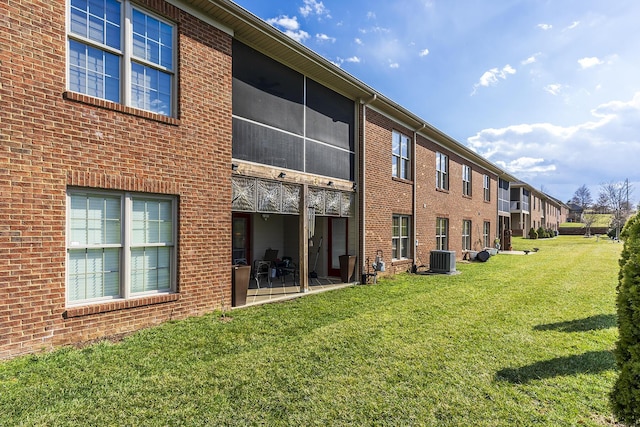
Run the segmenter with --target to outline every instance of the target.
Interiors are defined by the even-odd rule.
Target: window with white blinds
[[[118,298],[128,298],[153,293],[174,291],[175,284],[176,198],[128,193],[93,192],[82,190],[68,190],[67,261],[67,298],[69,305]]]

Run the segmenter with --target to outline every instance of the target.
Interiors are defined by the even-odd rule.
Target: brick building
[[[219,268],[229,263],[230,229],[231,95],[231,36],[217,25],[208,24],[163,1],[115,2],[116,11],[87,11],[85,3],[59,1],[18,2],[8,6],[2,24],[0,95],[2,99],[0,187],[0,358],[8,356],[133,330],[176,318],[207,312],[230,298],[228,269]],[[99,13],[121,24],[132,10],[149,26],[161,27],[166,36],[165,45],[156,49],[168,58],[134,58],[117,33],[111,35],[103,17],[101,24],[105,30],[86,31]],[[134,79],[155,72],[157,78],[168,80],[166,97],[154,95],[158,87],[134,86]],[[111,75],[110,61],[130,63],[120,77]],[[136,98],[130,95],[129,86],[143,93]],[[68,34],[66,17],[71,15]]]
[[[516,179],[390,100],[228,0],[103,0],[51,0],[4,4],[0,43],[0,196],[0,358],[125,333],[173,319],[202,314],[231,304],[231,263],[242,259],[253,265],[270,248],[298,264],[301,292],[307,290],[310,270],[326,276],[337,275],[339,255],[356,255],[358,272],[365,269],[364,261],[382,253],[390,275],[427,262],[430,250],[448,249],[461,259],[464,250],[489,245],[509,227],[509,215],[497,206]]]
[[[365,105],[364,165],[362,203],[364,231],[363,259],[373,260],[380,250],[387,261],[389,273],[411,270],[412,266],[429,266],[431,250],[455,251],[457,259],[462,259],[465,252],[494,246],[495,239],[500,233],[497,210],[498,190],[498,175],[508,176],[494,165],[406,111],[388,108],[377,99]]]
[[[530,229],[538,230],[541,227],[546,230],[557,232],[561,223],[566,222],[568,209],[567,205],[541,191],[537,190],[528,184],[521,182],[516,182],[511,184],[511,219],[513,235],[523,237],[528,237]]]

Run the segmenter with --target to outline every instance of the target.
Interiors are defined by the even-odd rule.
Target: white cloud
[[[544,90],[547,92],[553,95],[558,95],[563,88],[564,87],[560,84],[550,84],[546,86],[545,85]]]
[[[316,34],[316,39],[321,42],[330,42],[334,43],[336,40],[336,38],[328,36],[329,35],[323,34]]]
[[[306,31],[300,30],[300,26],[298,20],[297,22],[297,17],[290,17],[286,15],[281,15],[281,16],[267,20],[268,23],[278,28],[282,31],[287,35],[297,41],[301,43],[305,40],[309,38],[309,34]]]
[[[391,62],[390,60],[389,66],[390,68],[395,69],[399,68],[399,63],[395,62]]]
[[[583,70],[584,69],[585,69],[593,67],[597,65],[600,65],[604,63],[603,61],[596,57],[584,57],[586,58],[579,59],[578,62]]]
[[[361,59],[357,56],[353,56],[348,58],[344,58],[338,57],[335,61],[331,61],[335,66],[341,67],[343,63],[347,62],[348,63],[360,63]]]
[[[290,31],[288,30],[284,32],[286,35],[299,42],[302,43],[307,39],[309,38],[309,34],[306,32],[302,30],[296,31]]]
[[[359,32],[363,34],[374,33],[383,34],[387,34],[391,33],[391,29],[384,27],[376,26],[368,29],[363,28],[359,29]]]
[[[366,14],[367,19],[375,19],[376,17],[376,16],[375,12],[371,11],[367,12],[367,16]]]
[[[574,21],[574,22],[565,28],[565,30],[571,30],[577,27],[580,23],[580,21]]]
[[[550,194],[560,198],[568,197],[582,184],[595,187],[604,182],[617,182],[637,175],[637,157],[629,153],[640,153],[640,91],[629,101],[613,101],[599,105],[591,111],[592,119],[572,126],[561,126],[548,123],[520,124],[497,129],[484,129],[466,141],[468,146],[521,179],[535,186],[544,185]]]
[[[505,80],[508,76],[516,73],[516,70],[508,64],[501,69],[494,68],[487,71],[481,76],[479,82],[474,85],[473,91],[471,95],[474,95],[479,87],[485,87],[494,86],[499,83],[499,79]]]
[[[537,62],[537,57],[541,55],[541,53],[539,52],[537,53],[536,53],[526,59],[522,61],[521,60],[521,65],[528,65]]]
[[[322,16],[330,17],[329,10],[324,6],[323,2],[318,2],[314,0],[304,0],[304,6],[300,7],[299,11],[302,16],[305,17],[309,16],[310,14],[314,14]]]
[[[546,31],[551,29],[554,27],[550,24],[546,24],[542,23],[535,26],[538,28]]]
[[[363,44],[362,40],[359,38],[355,38],[354,40],[356,44],[361,45]]]
[[[513,174],[520,175],[523,173],[543,173],[557,170],[555,165],[545,164],[545,158],[520,157],[509,162],[500,161],[496,162],[504,169],[509,171]]]
[[[281,16],[267,20],[268,23],[272,25],[280,28],[286,30],[292,30],[290,31],[298,30],[300,26],[297,20],[297,17],[290,17],[286,15],[281,15]]]
[[[429,50],[425,48],[424,50],[423,48],[423,50],[419,52],[419,56],[422,57],[427,56],[429,54]]]

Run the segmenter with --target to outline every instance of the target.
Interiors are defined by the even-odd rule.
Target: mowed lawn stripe
[[[458,263],[458,276],[404,274],[379,280],[377,285],[358,286],[279,303],[177,321],[133,334],[118,343],[105,342],[79,349],[67,349],[0,362],[0,425],[435,425],[439,426],[588,425],[611,425],[608,395],[616,375],[612,350],[616,341],[615,297],[618,269],[617,262],[622,245],[599,238],[563,237],[539,240],[514,239],[514,249],[540,249],[528,255],[497,255],[485,263]]]

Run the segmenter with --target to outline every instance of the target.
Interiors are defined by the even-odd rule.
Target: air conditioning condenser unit
[[[429,272],[436,273],[452,273],[456,272],[456,260],[455,251],[435,250],[430,252],[430,257]]]

